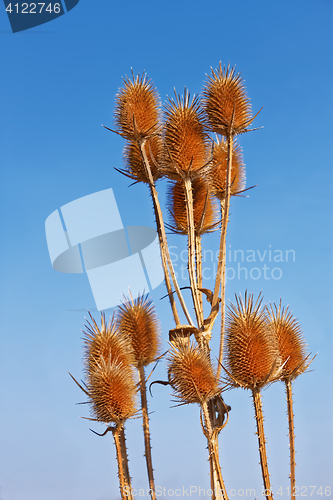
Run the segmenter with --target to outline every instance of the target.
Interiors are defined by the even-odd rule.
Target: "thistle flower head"
[[[293,316],[288,307],[285,309],[281,307],[281,300],[278,308],[275,304],[270,304],[270,308],[268,308],[268,313],[270,321],[270,324],[274,331],[277,339],[280,354],[283,365],[281,376],[282,380],[288,379],[292,380],[305,371],[309,364],[307,361],[308,356],[306,352],[306,344],[301,327],[296,318]]]
[[[159,98],[156,90],[145,74],[139,75],[136,78],[132,73],[132,80],[126,77],[124,80],[124,85],[118,92],[116,97],[115,114],[115,120],[116,126],[121,134],[128,139],[134,141],[140,141],[144,140],[157,132],[159,124],[160,110]]]
[[[119,335],[116,325],[114,317],[110,318],[109,324],[106,324],[104,312],[101,315],[101,327],[99,327],[93,317],[90,314],[91,322],[87,321],[84,332],[84,362],[85,370],[88,375],[92,373],[95,369],[96,365],[100,363],[102,357],[106,363],[114,361],[129,366],[133,363],[134,357],[131,345],[129,341],[126,337]]]
[[[136,412],[136,398],[137,390],[133,375],[132,367],[125,365],[117,360],[106,360],[101,356],[99,362],[95,363],[89,374],[86,386],[93,417],[102,422],[107,423],[113,422],[119,423],[133,416]]]
[[[169,98],[169,102],[165,108],[165,124],[164,133],[165,145],[164,172],[166,176],[173,178],[178,179],[184,174],[194,177],[200,175],[209,158],[209,139],[205,131],[203,117],[203,113],[200,107],[198,98],[194,98],[190,102],[190,95],[185,88],[183,98],[176,94],[175,101]]]
[[[206,402],[221,392],[215,372],[207,355],[192,344],[174,341],[170,345],[172,350],[168,360],[168,365],[169,381],[173,388],[178,399],[185,403],[197,403],[201,404]]]
[[[210,186],[214,194],[222,201],[225,197],[226,181],[228,161],[228,149],[227,142],[223,137],[222,140],[217,140],[214,144],[212,163],[212,168],[209,174],[209,180]],[[231,195],[234,195],[244,189],[245,185],[245,169],[242,156],[242,151],[239,145],[234,142],[232,154],[231,175]]]
[[[149,179],[147,175],[143,159],[141,154],[140,147],[136,142],[129,141],[125,144],[124,153],[125,170],[121,172],[138,182],[142,182],[149,183]],[[154,136],[146,141],[145,146],[150,169],[154,181],[158,179],[162,175],[158,166],[161,161],[163,150],[162,142],[159,136]]]
[[[221,61],[218,68],[215,72],[212,68],[212,73],[204,87],[203,94],[203,105],[210,130],[222,135],[237,134],[244,132],[251,119],[251,108],[250,101],[246,94],[243,80],[240,74],[235,72],[235,68],[230,68],[229,64],[227,68],[222,68]]]
[[[160,339],[160,330],[157,317],[152,302],[148,300],[148,296],[140,296],[134,301],[132,297],[118,309],[117,322],[120,332],[130,340],[134,354],[136,365],[147,365],[153,361],[156,357],[159,349]]]
[[[244,303],[241,296],[236,297],[236,305],[232,304],[228,309],[226,324],[226,345],[227,359],[226,366],[231,376],[231,382],[243,388],[252,390],[259,389],[275,378],[279,370],[280,362],[276,340],[273,330],[269,328],[265,311],[262,307],[262,298],[259,296],[255,303],[252,295],[247,295],[246,291]]]
[[[199,235],[214,229],[218,220],[217,208],[211,195],[209,186],[205,179],[197,178],[192,180],[192,186],[194,225],[196,234]],[[168,199],[169,210],[172,216],[174,224],[172,228],[175,232],[182,234],[187,234],[188,229],[187,218],[187,213],[185,199],[185,188],[182,180],[175,182],[169,184]]]

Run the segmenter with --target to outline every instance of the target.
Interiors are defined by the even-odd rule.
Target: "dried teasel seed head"
[[[222,140],[217,140],[214,144],[212,163],[212,168],[209,174],[209,181],[212,192],[221,200],[225,199],[226,180],[228,161],[228,147],[227,142],[223,137]],[[231,195],[235,195],[245,188],[245,167],[243,162],[241,146],[234,142],[232,154],[231,177]]]
[[[221,61],[218,68],[215,72],[212,68],[212,73],[205,85],[203,92],[203,106],[206,113],[208,123],[210,130],[219,134],[227,136],[237,134],[244,132],[247,126],[251,121],[251,108],[250,101],[246,94],[243,80],[240,74],[235,72],[235,67],[231,69],[229,64],[227,68],[222,68]]]
[[[94,371],[96,364],[100,363],[101,356],[107,364],[108,361],[115,361],[123,364],[129,366],[133,364],[134,356],[131,344],[126,337],[120,335],[115,322],[114,315],[107,324],[105,320],[105,314],[101,312],[101,326],[99,327],[94,319],[90,314],[91,322],[87,321],[84,332],[84,364],[85,370],[88,375]]]
[[[192,181],[193,208],[194,216],[194,226],[197,235],[214,230],[218,222],[218,210],[210,191],[209,184],[203,179],[197,178]],[[187,222],[187,215],[185,197],[185,188],[182,180],[169,184],[169,190],[167,195],[168,199],[169,210],[173,219],[172,229],[177,233],[183,234],[187,234],[188,229]]]
[[[107,423],[113,422],[119,423],[133,416],[137,412],[136,403],[136,398],[137,390],[133,375],[133,368],[116,360],[112,361],[107,361],[101,356],[99,362],[95,364],[93,368],[89,373],[86,386],[93,417],[102,422]]]
[[[253,295],[248,295],[246,291],[244,303],[241,296],[236,297],[236,305],[232,304],[228,309],[226,321],[226,351],[227,355],[226,368],[230,374],[231,384],[252,390],[259,389],[276,378],[279,373],[281,364],[274,332],[268,325],[267,317],[265,311],[262,307],[262,298],[260,293],[256,303],[253,299]]]
[[[163,171],[166,176],[177,180],[184,175],[188,175],[192,178],[200,175],[208,161],[210,152],[210,145],[208,136],[205,131],[203,113],[200,107],[198,97],[194,98],[190,102],[190,93],[185,89],[183,98],[176,94],[175,101],[169,98],[169,101],[165,108],[165,122],[164,133],[165,153]]]
[[[169,381],[175,392],[175,396],[184,403],[197,403],[201,404],[206,402],[221,392],[215,372],[206,353],[193,345],[185,343],[180,339],[179,343],[175,340],[170,344],[171,348],[171,353],[168,359],[168,365]]]
[[[124,149],[125,170],[121,172],[139,182],[149,183],[149,181],[139,146],[136,142],[128,141]],[[153,136],[145,142],[145,149],[154,182],[162,175],[158,166],[161,162],[163,151],[163,147],[161,139],[157,136]]]
[[[275,304],[270,304],[270,308],[267,309],[271,325],[275,333],[277,339],[279,351],[283,365],[281,376],[281,380],[292,380],[305,371],[309,365],[306,349],[307,345],[304,338],[301,326],[289,310],[288,306],[286,309],[281,307],[281,300],[278,308]]]
[[[117,323],[121,334],[129,338],[134,354],[136,366],[145,366],[154,361],[159,351],[160,339],[160,328],[153,304],[148,298],[148,296],[139,296],[135,301],[132,297],[118,308]]]
[[[157,133],[159,125],[160,113],[160,105],[157,91],[153,86],[151,80],[148,79],[146,74],[138,75],[136,78],[132,73],[132,80],[126,77],[123,81],[124,85],[118,92],[116,97],[115,114],[115,120],[116,126],[120,133],[129,140],[136,141],[142,141]]]

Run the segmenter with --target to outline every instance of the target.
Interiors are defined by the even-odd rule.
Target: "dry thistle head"
[[[148,300],[148,296],[140,296],[134,301],[132,297],[118,309],[117,322],[120,332],[130,340],[134,354],[135,364],[145,366],[154,361],[158,353],[160,341],[160,330],[157,317],[152,302]]]
[[[168,360],[168,365],[169,381],[173,388],[178,399],[185,403],[197,403],[201,404],[206,402],[221,392],[216,375],[207,354],[192,344],[174,341],[170,345],[172,350]]]
[[[99,327],[94,319],[90,314],[91,322],[87,321],[84,332],[84,362],[85,370],[88,375],[92,373],[102,357],[106,363],[114,361],[129,366],[133,364],[134,356],[130,342],[126,337],[120,336],[113,316],[107,325],[105,319],[105,314],[101,312],[101,327]]]
[[[278,308],[275,303],[270,305],[270,309],[267,308],[271,325],[276,336],[282,364],[284,364],[280,378],[284,380],[288,379],[292,380],[305,371],[310,363],[307,363],[308,356],[306,352],[306,344],[300,324],[288,309],[288,307],[285,309],[281,307],[281,300]]]
[[[205,110],[210,130],[216,133],[227,136],[237,134],[244,132],[247,126],[251,121],[251,107],[249,98],[247,97],[243,81],[240,74],[235,72],[235,67],[231,69],[229,64],[227,68],[223,68],[220,61],[219,68],[215,71],[211,69],[213,75],[209,76],[203,91],[203,106]]]
[[[144,164],[139,146],[136,142],[128,141],[125,146],[124,151],[124,159],[126,168],[122,173],[139,182],[149,183],[149,181]],[[159,136],[154,136],[147,140],[145,144],[147,156],[152,175],[154,181],[161,177],[160,169],[158,167],[162,157],[163,151],[162,141]]]
[[[129,140],[136,141],[142,141],[155,134],[158,130],[160,114],[160,108],[159,99],[157,91],[145,74],[139,75],[135,78],[132,72],[132,80],[126,77],[124,80],[124,86],[118,92],[116,97],[115,114],[115,123],[120,133]]]
[[[211,231],[216,228],[216,224],[218,220],[217,208],[211,195],[208,183],[203,179],[197,178],[192,181],[192,188],[194,219],[194,225],[197,236],[206,232]],[[183,234],[187,234],[188,229],[187,220],[187,215],[185,199],[185,188],[182,181],[171,183],[168,193],[168,200],[169,210],[173,218],[174,224],[173,230],[178,233]]]
[[[125,365],[117,360],[106,360],[101,356],[99,362],[95,364],[89,373],[87,381],[87,391],[92,412],[93,417],[102,422],[107,423],[113,422],[119,423],[133,416],[136,412],[136,398],[137,390],[133,375],[132,367]]]
[[[176,94],[175,101],[169,98],[169,102],[165,108],[165,126],[164,131],[165,147],[164,170],[165,175],[171,178],[178,179],[184,175],[188,175],[192,178],[200,175],[208,160],[210,151],[209,140],[204,128],[203,113],[200,107],[198,98],[193,98],[190,103],[190,93],[185,89],[183,98]]]
[[[227,360],[226,365],[231,377],[231,384],[252,390],[259,389],[275,378],[279,372],[280,362],[275,335],[272,329],[268,327],[268,323],[265,311],[262,307],[262,298],[260,295],[254,304],[253,295],[248,296],[246,291],[244,303],[241,296],[236,297],[236,305],[232,304],[230,305],[226,320],[226,344]]]
[[[217,140],[214,144],[212,163],[212,168],[209,174],[209,183],[214,194],[221,200],[225,199],[226,180],[228,161],[228,149],[227,142],[223,137],[222,140]],[[231,195],[234,195],[245,188],[245,169],[242,156],[242,151],[239,145],[234,142],[232,154],[231,177]]]

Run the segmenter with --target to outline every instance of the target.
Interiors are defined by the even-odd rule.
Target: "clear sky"
[[[163,103],[174,87],[181,93],[185,85],[193,93],[199,93],[210,67],[230,63],[242,72],[254,111],[265,106],[254,124],[265,128],[240,138],[246,166],[247,186],[258,185],[246,198],[233,199],[227,241],[232,258],[227,266],[235,270],[235,278],[228,281],[227,297],[232,300],[235,292],[263,292],[266,302],[281,300],[289,305],[302,325],[311,353],[319,352],[310,373],[302,375],[294,384],[297,463],[296,480],[304,496],[311,496],[309,486],[317,486],[313,496],[319,499],[318,488],[332,486],[332,199],[332,0],[250,0],[224,1],[114,2],[81,0],[73,10],[48,24],[12,35],[4,7],[0,5],[1,191],[2,234],[1,243],[0,500],[115,500],[119,498],[115,453],[111,435],[100,439],[89,431],[92,424],[78,416],[88,416],[88,408],[74,404],[85,399],[66,372],[81,378],[82,330],[86,308],[97,314],[86,275],[61,274],[52,269],[46,244],[44,224],[49,214],[70,201],[112,186],[124,224],[154,226],[151,202],[145,186],[128,187],[129,181],[112,169],[122,167],[123,140],[101,128],[101,123],[113,127],[114,100],[123,76],[145,70],[158,88]],[[198,406],[171,408],[170,388],[154,385],[154,397],[149,399],[156,484],[169,489],[209,486],[206,443],[200,428]],[[250,393],[235,389],[224,396],[232,408],[228,425],[220,435],[221,462],[228,491],[255,488],[257,498],[261,498],[261,477]],[[269,465],[274,493],[281,487],[286,499],[289,475],[286,405],[282,383],[269,387],[263,395]],[[127,424],[127,437],[134,488],[147,487],[140,419]],[[162,325],[165,347],[172,320],[167,302],[158,300],[166,293],[163,284],[152,293]],[[256,251],[257,263],[241,262],[241,251],[235,260],[233,250]],[[180,252],[186,243],[177,235],[169,238],[180,263]],[[218,250],[217,233],[204,238],[205,250]],[[281,250],[285,262],[273,263],[268,260],[269,251]],[[271,269],[254,280],[249,275],[253,266],[261,269],[265,263]],[[163,362],[156,369],[156,378],[167,378]],[[238,272],[238,263],[248,268],[248,279]],[[165,183],[157,185],[164,202]],[[207,277],[211,265],[207,252]]]

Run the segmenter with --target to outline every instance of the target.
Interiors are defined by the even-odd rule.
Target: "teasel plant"
[[[167,291],[176,325],[181,324],[172,288],[173,285],[183,311],[189,323],[193,323],[177,281],[168,247],[164,222],[155,182],[162,176],[160,169],[160,159],[163,152],[163,146],[161,136],[162,131],[160,101],[157,91],[145,74],[135,77],[132,72],[132,79],[124,78],[124,85],[119,91],[116,97],[115,116],[116,131],[105,127],[126,139],[124,154],[126,168],[119,171],[137,182],[143,182],[149,185],[150,193],[152,198],[161,253],[161,257]]]
[[[254,116],[252,116],[250,101],[246,93],[244,82],[240,73],[236,73],[235,67],[222,67],[221,61],[217,70],[211,69],[211,74],[206,81],[203,91],[203,105],[208,129],[221,137],[215,146],[215,162],[222,150],[222,157],[215,163],[222,173],[225,154],[223,150],[226,149],[227,163],[224,189],[219,189],[221,203],[222,219],[218,266],[212,302],[212,310],[217,306],[219,299],[219,293],[221,287],[221,326],[219,356],[218,375],[220,374],[223,356],[225,320],[225,295],[226,279],[225,275],[226,259],[226,240],[230,203],[230,197],[236,186],[235,182],[241,180],[243,176],[243,171],[239,169],[241,163],[239,157],[240,153],[238,149],[234,147],[234,141],[236,136],[250,131],[249,127],[259,112]]]
[[[255,302],[253,296],[246,291],[244,298],[236,295],[236,304],[229,305],[226,320],[226,357],[224,369],[227,374],[230,386],[243,388],[251,391],[255,412],[261,468],[266,500],[273,500],[267,460],[266,441],[264,431],[264,419],[262,410],[261,391],[264,387],[276,380],[281,376],[283,368],[274,330],[269,323],[261,294],[260,294]]]
[[[222,475],[219,459],[218,445],[217,441],[219,431],[227,424],[222,422],[220,428],[212,427],[211,422],[211,416],[209,412],[209,401],[221,394],[222,389],[216,376],[216,372],[207,353],[192,343],[183,343],[182,338],[175,338],[170,344],[170,348],[168,360],[168,373],[169,383],[173,389],[176,400],[179,405],[196,403],[200,405],[201,410],[200,419],[203,432],[207,440],[209,457],[212,498],[214,500],[220,498],[228,500],[228,497]]]
[[[143,295],[134,300],[131,294],[128,299],[124,298],[124,303],[118,307],[117,316],[117,323],[121,336],[129,340],[134,355],[133,364],[137,370],[139,379],[139,385],[141,397],[141,407],[143,423],[145,454],[151,499],[156,500],[156,496],[152,458],[147,395],[145,367],[155,361],[158,357],[160,346],[160,328],[154,306],[147,296]]]
[[[111,431],[114,439],[118,469],[119,483],[121,498],[133,499],[129,469],[124,427],[126,421],[137,414],[137,384],[135,380],[133,367],[134,355],[130,341],[124,336],[119,335],[114,317],[112,317],[107,325],[104,313],[101,313],[101,326],[99,327],[93,317],[90,315],[91,322],[87,321],[84,333],[84,363],[85,382],[81,384],[70,374],[72,378],[88,398],[87,402],[90,407],[92,416],[89,420],[106,424],[108,428],[101,434],[93,431],[96,435],[103,436]]]
[[[290,474],[291,498],[294,498],[296,494],[296,489],[295,468],[296,464],[295,459],[295,440],[292,383],[298,376],[306,371],[312,362],[314,358],[310,359],[310,354],[307,354],[307,345],[302,330],[301,326],[288,307],[283,309],[281,299],[278,306],[274,303],[267,307],[267,311],[271,327],[276,335],[280,356],[283,367],[280,375],[280,379],[285,385],[287,401],[287,409],[289,433],[290,467]]]

